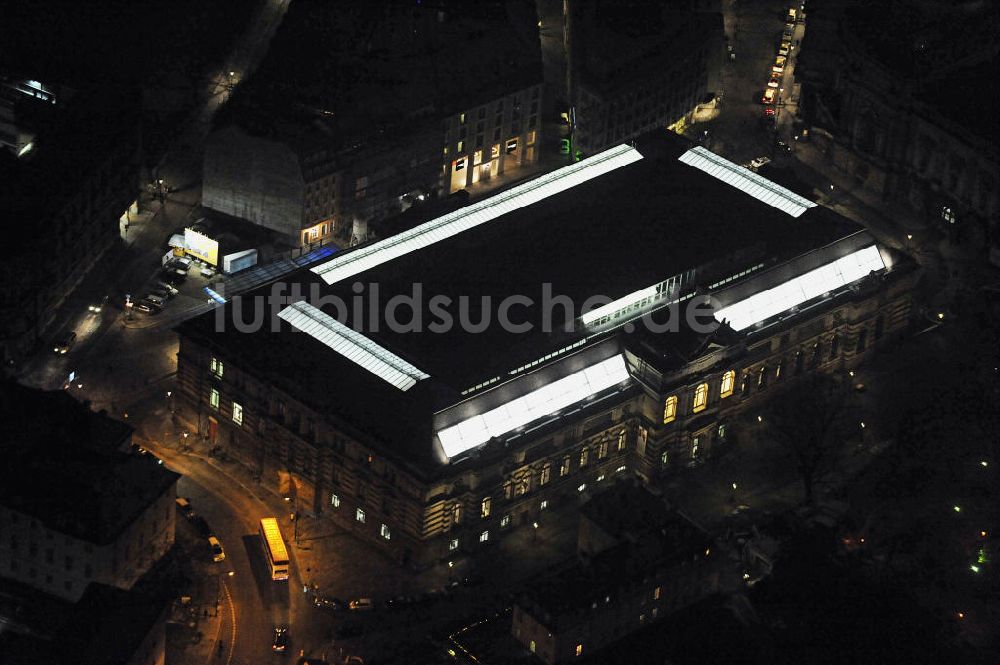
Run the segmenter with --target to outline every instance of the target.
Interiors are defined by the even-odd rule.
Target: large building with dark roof
[[[768,387],[809,371],[835,371],[856,366],[885,339],[907,328],[914,269],[909,259],[883,247],[859,225],[671,133],[662,132],[642,137],[418,225],[408,231],[334,255],[179,326],[178,380],[187,415],[202,433],[270,484],[291,476],[297,481],[299,506],[327,515],[392,550],[403,560],[428,564],[457,550],[474,551],[551,506],[572,504],[605,479],[626,474],[650,483],[704,459],[731,438],[731,425],[768,394]]]
[[[176,483],[179,476],[159,464],[150,456],[131,453],[132,428],[101,413],[94,413],[63,391],[40,391],[7,381],[0,388],[0,405],[5,435],[0,445],[5,463],[0,472],[0,576],[23,582],[52,595],[72,601],[78,600],[92,582],[127,590],[169,550],[174,541]]]

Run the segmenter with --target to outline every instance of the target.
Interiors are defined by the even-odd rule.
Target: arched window
[[[668,396],[665,402],[663,417],[663,423],[666,424],[675,420],[677,408],[677,396]]]
[[[695,391],[692,411],[696,413],[705,409],[707,405],[708,395],[708,383],[703,383],[698,385]]]
[[[948,206],[943,206],[941,212],[942,220],[949,224],[956,224],[956,217],[952,209]]]
[[[735,370],[729,370],[723,374],[723,375],[720,387],[720,398],[725,398],[731,395],[734,391],[735,375]]]

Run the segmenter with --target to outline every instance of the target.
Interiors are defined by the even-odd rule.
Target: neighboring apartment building
[[[580,510],[578,557],[545,570],[529,581],[512,609],[512,635],[531,652],[550,665],[591,655],[677,610],[718,591],[727,560],[706,532],[682,515],[669,509],[661,499],[634,482],[620,482],[589,500]]]
[[[877,13],[848,3],[819,3],[812,9],[795,78],[803,83],[804,119],[811,136],[827,154],[832,166],[855,177],[858,185],[889,204],[907,209],[930,226],[993,252],[993,261],[1000,266],[1000,173],[998,88],[995,73],[1000,65],[1000,8],[991,3],[896,0]]]
[[[6,365],[38,346],[48,333],[58,307],[119,238],[119,217],[134,207],[139,188],[140,144],[138,98],[127,85],[117,84],[107,89],[96,88],[56,97],[56,86],[10,78],[1,80],[0,93],[11,105],[0,105],[0,132],[20,146],[17,151],[0,149],[0,210],[4,211],[6,259],[0,265],[0,356]],[[17,122],[2,122],[9,117]]]
[[[443,196],[537,163],[540,121],[538,112],[542,75],[537,42],[532,43],[512,21],[506,2],[467,3],[445,0],[433,3],[350,9],[315,3],[292,4],[283,22],[289,27],[278,34],[258,74],[242,85],[221,115],[206,150],[203,205],[281,232],[294,247],[323,243],[335,236],[350,240],[354,225],[381,220],[429,197]],[[299,58],[302,43],[323,43],[325,61],[304,70]],[[477,53],[458,68],[453,66],[457,53]],[[337,76],[317,77],[314,69],[337,69]]]
[[[57,597],[74,602],[82,597],[90,583],[102,584],[126,590],[155,565],[174,543],[176,474],[157,464],[150,456],[129,453],[132,427],[90,411],[63,391],[45,392],[6,382],[0,404],[6,435],[1,446],[5,463],[0,473],[0,577],[13,579]]]
[[[907,258],[881,246],[858,225],[668,132],[656,132],[515,187],[383,241],[353,250],[288,276],[287,282],[327,300],[264,311],[267,288],[179,326],[178,385],[184,416],[200,432],[274,488],[290,475],[296,479],[300,509],[322,515],[384,548],[400,561],[423,566],[489,545],[553,506],[568,506],[617,477],[635,476],[651,484],[702,460],[731,439],[734,426],[769,397],[769,387],[807,372],[851,370],[908,327],[912,287],[919,273]],[[412,293],[417,280],[423,292],[416,305],[423,328],[405,333],[388,325],[386,312],[351,308],[378,284],[380,303]],[[693,329],[676,309],[707,293],[719,301],[722,325],[714,331]],[[428,327],[439,318],[426,299],[438,296],[468,301],[467,326]],[[490,305],[509,295],[531,298],[534,304],[513,307],[515,329],[480,324]],[[646,314],[676,322],[676,332],[660,332],[625,325]],[[257,332],[238,332],[230,320],[236,310],[245,322],[260,316],[265,323]],[[609,303],[589,313],[577,309],[598,293]]]
[[[709,96],[721,93],[721,70],[724,60],[722,13],[672,9],[650,0],[580,2],[570,2],[570,61],[573,71],[571,76],[575,115],[574,148],[587,156],[652,130],[672,125],[685,118]]]

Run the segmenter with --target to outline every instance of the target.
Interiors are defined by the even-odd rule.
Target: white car
[[[219,540],[213,535],[208,536],[208,542],[213,554],[213,562],[222,562],[225,558],[225,553]]]

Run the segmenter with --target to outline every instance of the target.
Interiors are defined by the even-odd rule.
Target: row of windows
[[[705,382],[696,386],[692,403],[692,413],[698,413],[707,407],[709,384]],[[735,370],[728,370],[723,375],[720,382],[720,400],[728,397],[734,393]],[[678,398],[675,394],[667,397],[664,404],[663,423],[668,424],[677,418]],[[756,384],[759,391],[767,387],[771,369],[766,365],[762,365],[756,372]],[[829,340],[828,360],[834,360],[840,353],[840,335],[835,333]],[[863,327],[857,334],[855,344],[855,353],[861,353],[866,349],[868,329]],[[822,360],[823,344],[818,341],[812,346],[810,357],[810,366],[818,365]],[[804,370],[805,355],[801,349],[796,352],[794,359],[795,375],[800,374]],[[741,394],[748,395],[750,387],[750,371],[743,375],[741,383]],[[881,338],[885,321],[879,316],[875,325],[875,339]],[[774,379],[780,379],[784,361],[779,360],[774,369]]]
[[[365,509],[361,507],[357,507],[355,511],[355,520],[358,522],[363,524],[367,523],[367,514]],[[391,531],[388,525],[384,523],[380,523],[379,535],[386,540],[391,540]],[[341,505],[341,500],[338,494],[331,494],[331,505],[334,509],[338,509]]]

